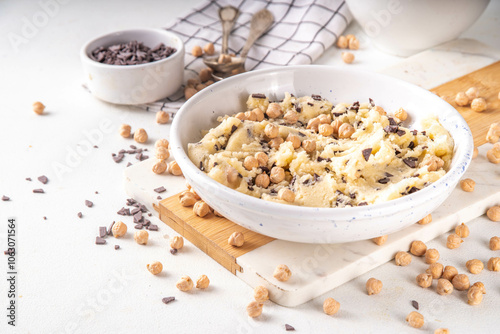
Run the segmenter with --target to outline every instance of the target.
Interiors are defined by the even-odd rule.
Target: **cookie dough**
[[[209,130],[199,142],[189,144],[188,153],[192,162],[213,179],[242,193],[270,201],[312,207],[346,207],[368,205],[387,201],[416,192],[441,178],[450,167],[454,144],[451,136],[435,116],[422,121],[422,131],[407,129],[396,116],[390,116],[370,99],[368,103],[340,103],[335,106],[329,101],[317,95],[297,97],[287,93],[282,101],[272,103],[264,94],[252,94],[247,101],[247,111],[231,116],[219,117],[220,125]]]

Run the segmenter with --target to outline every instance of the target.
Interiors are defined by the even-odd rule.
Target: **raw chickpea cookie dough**
[[[408,129],[402,123],[408,116],[403,109],[396,111],[394,116],[390,116],[370,99],[369,103],[340,103],[335,106],[329,101],[317,95],[298,97],[285,92],[284,100],[272,103],[264,94],[253,94],[248,97],[246,110],[231,116],[219,117],[220,125],[209,130],[199,142],[189,144],[188,153],[192,162],[216,181],[242,193],[270,201],[312,207],[351,207],[385,202],[417,191],[440,179],[450,167],[453,151],[453,139],[435,116],[422,121],[422,131]]]

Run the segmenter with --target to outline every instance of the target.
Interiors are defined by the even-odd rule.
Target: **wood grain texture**
[[[500,61],[439,86],[431,90],[456,108],[468,123],[473,135],[475,147],[477,147],[487,142],[485,138],[491,123],[500,122],[500,101],[499,97],[500,89]],[[464,92],[471,87],[477,87],[481,96],[487,101],[487,108],[484,112],[478,113],[471,110],[470,105],[465,107],[459,107],[454,100],[457,93]]]

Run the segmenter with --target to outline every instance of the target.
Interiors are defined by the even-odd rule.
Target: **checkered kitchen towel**
[[[179,35],[185,44],[185,80],[196,77],[199,71],[205,67],[201,58],[195,58],[190,53],[193,46],[198,45],[202,46],[209,42],[214,43],[216,51],[220,51],[222,42],[222,30],[218,15],[219,8],[229,5],[237,7],[241,12],[229,38],[229,52],[239,54],[245,44],[249,31],[251,18],[253,14],[264,8],[268,9],[274,15],[275,21],[267,33],[258,40],[250,50],[245,66],[247,70],[261,69],[276,66],[304,64],[309,64],[319,58],[323,52],[333,44],[352,19],[351,14],[343,0],[207,0],[176,21],[166,29]],[[155,111],[163,110],[173,112],[180,108],[184,102],[183,89],[165,100],[140,106],[146,110]]]

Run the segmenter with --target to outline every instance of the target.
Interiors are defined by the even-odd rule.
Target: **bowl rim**
[[[212,85],[210,90],[201,91],[195,95],[184,104],[175,115],[170,133],[172,154],[183,171],[188,170],[201,177],[200,181],[218,189],[221,193],[216,196],[230,198],[236,203],[245,203],[255,209],[263,207],[279,212],[281,216],[291,216],[311,214],[310,219],[314,220],[318,215],[345,214],[352,215],[358,212],[364,212],[368,207],[372,211],[391,213],[400,210],[399,204],[410,201],[416,206],[432,199],[437,195],[433,196],[431,190],[443,184],[455,184],[468,167],[472,159],[473,143],[472,133],[467,123],[455,108],[431,92],[423,88],[405,81],[384,74],[348,69],[349,72],[354,72],[360,75],[369,75],[392,81],[396,84],[419,90],[426,94],[431,94],[435,96],[436,102],[446,108],[450,109],[457,118],[465,133],[463,145],[467,145],[469,149],[461,156],[453,156],[458,159],[454,167],[449,169],[445,175],[430,185],[414,193],[380,203],[354,207],[334,208],[299,206],[263,200],[234,190],[214,180],[192,163],[182,146],[180,136],[180,116],[194,104],[203,99],[204,95],[212,93],[213,89],[223,85],[229,85],[235,81],[272,72],[277,73],[285,71],[292,71],[315,68],[322,70],[332,70],[347,71],[337,66],[321,65],[296,65],[283,67],[275,67],[243,73],[223,80]],[[454,140],[454,152],[456,147],[456,141],[451,131],[447,130]]]
[[[128,29],[109,32],[93,38],[84,43],[80,50],[80,56],[82,60],[94,66],[106,69],[119,70],[130,69],[137,69],[162,64],[171,61],[176,58],[184,56],[184,44],[181,38],[176,34],[165,29],[159,28],[137,28],[133,29]],[[116,65],[100,63],[90,58],[88,54],[92,50],[88,50],[91,44],[108,37],[115,36],[119,34],[124,34],[131,33],[134,32],[142,32],[147,34],[154,33],[162,34],[169,37],[173,37],[177,38],[180,47],[176,47],[176,51],[168,57],[160,60],[143,64],[129,65]]]

